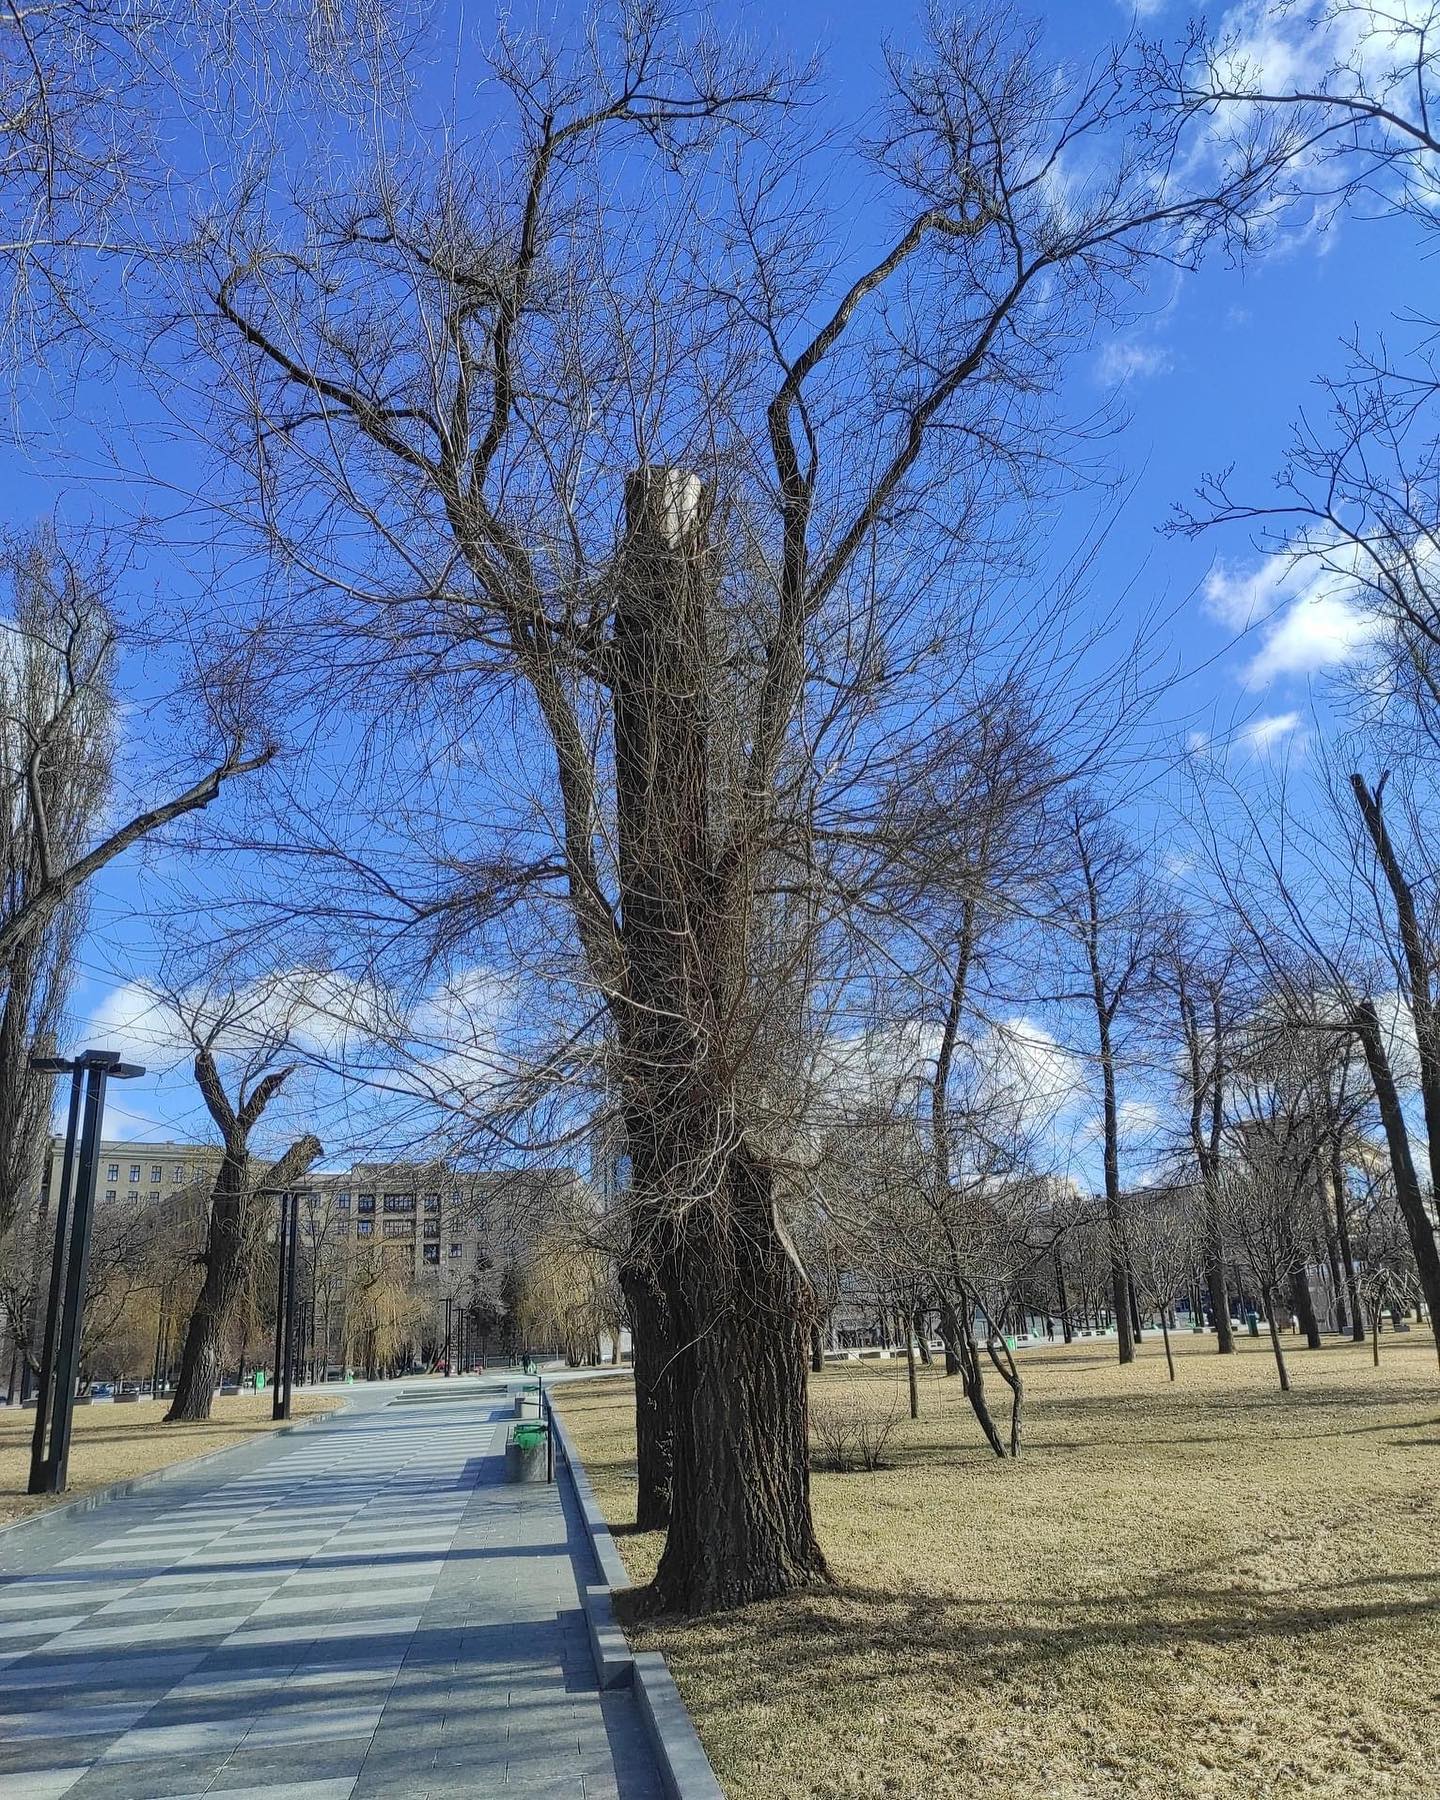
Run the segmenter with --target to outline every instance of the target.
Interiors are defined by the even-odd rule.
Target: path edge
[[[164,1465],[156,1469],[63,1500],[16,1520],[0,1523],[0,1536],[32,1528],[94,1510],[109,1501],[190,1473],[231,1454],[249,1448],[262,1436],[279,1437],[305,1429],[320,1420],[333,1418],[346,1409],[349,1402],[342,1400],[340,1405],[273,1428],[268,1433],[256,1432],[249,1438]]]
[[[668,1800],[724,1800],[724,1794],[693,1722],[660,1651],[632,1651],[614,1616],[612,1595],[632,1585],[569,1434],[552,1403],[546,1408],[562,1464],[578,1506],[603,1584],[583,1586],[581,1598],[598,1682],[602,1690],[629,1687],[633,1690]]]

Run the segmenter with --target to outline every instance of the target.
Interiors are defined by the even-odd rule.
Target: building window
[[[429,1212],[439,1212],[441,1203],[441,1197],[439,1193],[427,1193],[424,1198],[424,1211]]]
[[[375,1209],[375,1197],[373,1193],[367,1194],[362,1192],[358,1196],[358,1211],[363,1214],[368,1213],[373,1213]]]
[[[451,1242],[449,1250],[449,1254],[452,1259],[460,1257],[463,1252],[463,1245],[459,1242]]]
[[[357,1222],[357,1236],[364,1237],[372,1235],[373,1229],[373,1222],[367,1219],[362,1219]]]
[[[413,1195],[399,1194],[385,1194],[383,1204],[385,1213],[413,1213],[415,1209],[415,1200]]]
[[[414,1232],[412,1222],[406,1220],[386,1219],[383,1224],[383,1235],[388,1238],[413,1238]]]
[[[345,1209],[348,1209],[351,1203],[351,1193],[347,1190],[341,1190],[338,1194],[338,1201],[340,1206]]]
[[[186,1178],[186,1169],[184,1165],[173,1165],[170,1178],[172,1183],[182,1183]]]
[[[157,1164],[151,1165],[151,1175],[150,1177],[152,1185],[159,1185],[163,1180],[164,1176],[163,1165]]]
[[[139,1184],[141,1177],[141,1165],[135,1164],[129,1166],[128,1179],[131,1184]]]
[[[161,1190],[158,1188],[153,1188],[149,1191],[148,1198],[152,1204],[158,1203],[161,1198]]]
[[[110,1163],[107,1168],[107,1181],[112,1182],[117,1182],[119,1178],[119,1165],[116,1163]]]
[[[337,1197],[337,1204],[338,1208],[341,1212],[348,1213],[351,1205],[351,1197],[349,1193],[342,1192]]]
[[[440,1224],[438,1220],[427,1220],[424,1224],[424,1236],[428,1239],[438,1239],[440,1234]]]
[[[116,1201],[117,1197],[117,1190],[113,1189],[106,1189],[105,1196],[105,1200],[112,1203]]]
[[[439,1259],[439,1244],[428,1244],[423,1245],[424,1262],[428,1265],[438,1265]]]

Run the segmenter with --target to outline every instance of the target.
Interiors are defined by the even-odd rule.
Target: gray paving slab
[[[0,1800],[184,1800],[215,1793],[246,1800],[449,1800],[501,1791],[582,1800],[660,1800],[662,1789],[633,1697],[597,1691],[579,1595],[599,1575],[575,1509],[561,1486],[506,1486],[503,1449],[510,1413],[502,1382],[460,1386],[427,1406],[395,1404],[397,1389],[374,1390],[351,1409],[301,1433],[252,1443],[193,1472],[0,1538]]]

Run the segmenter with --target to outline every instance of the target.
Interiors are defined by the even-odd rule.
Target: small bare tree
[[[225,1335],[254,1275],[265,1221],[273,1216],[274,1200],[257,1201],[256,1191],[294,1189],[323,1151],[319,1139],[307,1133],[263,1171],[252,1167],[250,1137],[264,1113],[294,1071],[295,1063],[281,1063],[291,1038],[288,1022],[275,1019],[268,994],[218,986],[196,992],[172,992],[171,1002],[194,1047],[194,1075],[202,1097],[222,1140],[222,1153],[211,1194],[206,1242],[201,1258],[205,1277],[189,1320],[169,1421],[208,1419],[220,1371]],[[235,1064],[234,1098],[227,1092],[220,1061]]]
[[[1169,1378],[1173,1383],[1176,1374],[1170,1336],[1170,1314],[1177,1296],[1191,1287],[1207,1256],[1207,1199],[1213,1209],[1213,1181],[1208,1197],[1203,1189],[1176,1188],[1145,1191],[1128,1197],[1126,1208],[1126,1238],[1132,1275],[1143,1310],[1153,1309],[1159,1315]]]

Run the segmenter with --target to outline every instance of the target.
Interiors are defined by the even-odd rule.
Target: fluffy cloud
[[[982,1099],[1014,1113],[1027,1131],[1052,1131],[1086,1094],[1086,1069],[1083,1060],[1035,1021],[1021,1016],[991,1026],[976,1047],[977,1062],[982,1071]]]
[[[1260,716],[1237,734],[1237,742],[1257,755],[1264,756],[1272,754],[1294,736],[1301,726],[1301,715],[1297,710],[1279,714]]]
[[[1286,675],[1306,676],[1353,661],[1375,637],[1375,621],[1360,602],[1360,586],[1348,548],[1337,545],[1334,551],[1277,553],[1245,570],[1217,562],[1204,583],[1203,598],[1208,612],[1236,634],[1259,630],[1260,646],[1241,672],[1245,685],[1258,688]]]
[[[380,984],[329,971],[297,967],[278,971],[233,993],[193,991],[176,1000],[143,982],[131,982],[109,992],[91,1014],[88,1040],[147,1057],[152,1066],[175,1067],[195,1053],[186,1021],[194,1018],[202,1030],[220,1021],[215,1047],[223,1057],[242,1057],[266,1046],[289,1046],[304,1056],[340,1069],[349,1063],[388,1067],[398,1063],[424,1071],[424,1081],[412,1080],[414,1090],[455,1092],[494,1081],[501,1062],[498,1043],[513,1010],[513,989],[492,970],[476,969],[457,974],[408,1006]]]

